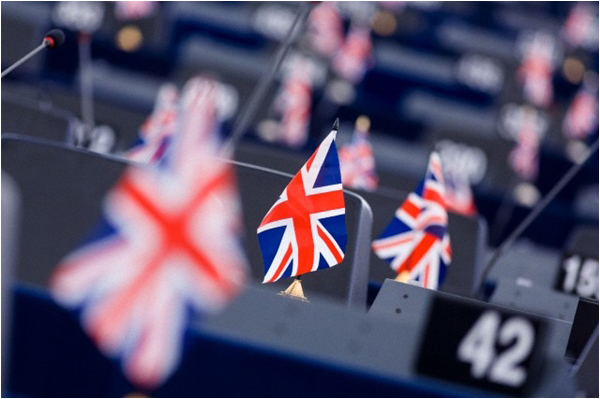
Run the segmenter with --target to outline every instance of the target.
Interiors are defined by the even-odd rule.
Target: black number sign
[[[580,297],[598,301],[599,280],[598,277],[599,264],[597,259],[586,257],[576,254],[569,254],[563,258],[555,285],[555,289],[570,294],[576,295]]]
[[[417,371],[422,374],[512,395],[525,395],[531,383],[534,366],[539,357],[537,353],[540,346],[541,320],[494,307],[487,308],[461,301],[456,301],[441,297],[435,297],[417,363]]]
[[[599,319],[598,302],[596,302],[582,298],[580,298],[578,304],[575,316],[573,322],[566,350],[565,357],[573,363],[579,358],[584,347],[587,343],[598,324]]]

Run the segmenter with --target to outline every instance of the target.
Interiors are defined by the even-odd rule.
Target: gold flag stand
[[[300,300],[304,302],[309,302],[307,298],[304,295],[301,283],[301,279],[300,276],[297,276],[289,287],[284,291],[279,292],[278,295],[285,296],[294,299]]]
[[[410,273],[406,271],[402,271],[404,272],[399,273],[394,280],[403,283],[408,283],[408,282],[410,278]]]
[[[399,282],[416,286],[423,287],[423,283],[419,281],[413,280],[411,280],[410,273],[406,271],[402,271],[404,272],[399,273],[394,280]]]

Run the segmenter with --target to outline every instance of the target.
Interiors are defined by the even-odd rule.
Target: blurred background
[[[370,137],[379,178],[378,190],[390,193],[411,191],[423,175],[430,150],[438,147],[445,164],[456,165],[472,184],[477,210],[490,226],[489,246],[496,246],[539,201],[597,137],[598,41],[598,6],[591,2],[326,2],[314,9],[241,140],[249,152],[267,148],[290,158],[290,172],[296,171],[292,154],[310,154],[338,116],[341,122],[338,146],[350,139],[357,116],[366,115],[370,120]],[[191,75],[210,73],[220,81],[220,115],[226,137],[261,76],[266,73],[299,8],[300,2],[2,2],[2,70],[39,44],[47,30],[57,27],[66,31],[65,45],[34,57],[2,80],[2,131],[35,134],[49,125],[31,118],[12,118],[11,110],[21,104],[67,120],[75,141],[82,130],[89,129],[89,142],[78,141],[94,151],[119,154],[131,147],[143,122],[151,112],[159,87],[169,81],[180,87]],[[598,225],[598,155],[592,159],[523,235],[529,243],[543,250],[561,249],[576,224]],[[288,107],[282,97],[305,108],[300,121],[301,138],[292,143],[277,137]],[[533,136],[530,173],[519,173],[509,162],[511,151],[529,141]],[[307,90],[299,95],[289,82],[305,82]],[[81,101],[82,93],[92,93],[92,109]]]

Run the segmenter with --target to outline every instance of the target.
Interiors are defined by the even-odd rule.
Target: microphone
[[[25,62],[36,54],[46,48],[53,49],[63,44],[65,39],[65,36],[62,30],[57,29],[53,29],[46,34],[41,44],[29,53],[2,72],[0,78],[2,78],[19,66]]]
[[[65,39],[65,36],[62,30],[58,29],[54,29],[50,31],[49,31],[44,38],[44,42],[49,49],[54,49],[59,46],[63,44]]]

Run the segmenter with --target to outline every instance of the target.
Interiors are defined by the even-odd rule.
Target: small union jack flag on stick
[[[125,155],[127,159],[138,162],[145,163],[155,163],[159,161],[176,129],[178,120],[178,104],[179,94],[176,86],[169,84],[165,84],[159,88],[153,112],[146,120],[141,127],[138,139],[132,148],[128,150]]]
[[[343,183],[345,187],[369,191],[375,191],[378,184],[378,177],[375,171],[375,162],[372,149],[368,139],[370,123],[369,119],[365,116],[361,116],[356,120],[355,130],[351,142],[340,149],[340,161]]]
[[[190,309],[203,313],[217,313],[238,294],[247,278],[246,260],[238,241],[240,227],[239,206],[231,164],[215,157],[216,147],[205,137],[213,137],[216,85],[208,79],[195,78],[185,86],[181,102],[182,122],[174,143],[167,167],[129,167],[104,200],[105,233],[67,256],[58,267],[51,280],[51,291],[57,301],[67,307],[80,309],[83,327],[101,350],[111,357],[119,357],[126,376],[136,385],[152,388],[160,384],[174,372],[181,357],[184,331]]]
[[[335,141],[338,125],[337,120],[334,128],[284,190],[277,201],[265,216],[257,230],[265,267],[264,283],[270,283],[286,277],[292,277],[334,266],[343,261],[347,238],[345,222],[345,205],[338,157]]]
[[[372,243],[372,247],[377,256],[389,262],[391,267],[398,275],[397,280],[403,282],[414,281],[426,288],[438,289],[444,281],[446,270],[451,260],[451,252],[450,241],[447,229],[447,215],[445,201],[444,182],[440,158],[435,151],[431,154],[426,175],[414,192],[410,193],[408,197],[397,210],[393,219],[380,236]]]

